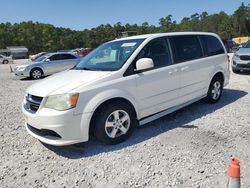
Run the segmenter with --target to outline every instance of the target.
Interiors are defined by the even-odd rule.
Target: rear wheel
[[[208,92],[206,98],[205,97],[206,102],[210,103],[214,103],[218,102],[221,96],[223,88],[223,83],[222,79],[218,76],[217,76],[213,78],[210,84]]]
[[[8,60],[4,60],[3,63],[4,64],[8,64],[9,61]]]
[[[43,74],[41,69],[35,68],[36,69],[32,69],[30,73],[30,77],[34,79],[40,79],[41,78]]]
[[[102,142],[106,143],[111,145],[120,143],[127,139],[132,133],[135,126],[136,122],[135,114],[131,106],[123,102],[119,103],[117,102],[113,102],[109,104],[102,107],[98,109],[93,118],[93,133],[96,138]]]

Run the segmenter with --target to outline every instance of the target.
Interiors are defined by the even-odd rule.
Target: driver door
[[[154,63],[154,68],[150,70],[144,71],[137,74],[136,82],[137,86],[137,101],[139,101],[139,109],[141,113],[141,118],[157,113],[172,107],[179,104],[179,97],[180,77],[178,65],[174,64],[170,53],[170,49],[169,44],[166,38],[162,37],[153,40],[142,49],[137,58],[137,60],[141,58],[151,58]]]

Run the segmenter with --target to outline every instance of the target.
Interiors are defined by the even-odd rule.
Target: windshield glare
[[[250,42],[248,42],[242,47],[245,48],[250,48]]]
[[[126,61],[132,54],[143,41],[145,39],[131,39],[129,40],[125,40],[110,42],[104,44],[100,46],[92,52],[86,56],[81,61],[75,68],[75,69],[84,70],[93,70],[112,71],[117,70],[121,68]]]

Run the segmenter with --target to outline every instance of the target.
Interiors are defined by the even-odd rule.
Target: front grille
[[[51,137],[49,138],[53,137],[55,139],[59,139],[62,137],[54,131],[47,129],[38,129],[34,127],[30,126],[32,125],[27,124],[28,129],[35,134],[39,136],[46,137]]]
[[[28,94],[25,97],[24,104],[23,104],[25,109],[29,112],[32,113],[36,113],[39,108],[43,98],[41,97],[36,96]]]
[[[237,66],[235,67],[240,68],[250,68],[250,63],[246,64],[237,64]]]
[[[248,55],[241,55],[240,58],[242,60],[249,61],[250,60],[250,56]]]

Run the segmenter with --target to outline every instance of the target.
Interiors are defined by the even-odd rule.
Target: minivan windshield
[[[138,47],[144,40],[145,39],[129,39],[127,40],[121,40],[105,43],[93,51],[82,59],[80,63],[75,66],[74,69],[81,70],[87,70],[108,71],[114,71],[120,69],[127,60]]]

